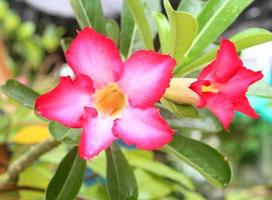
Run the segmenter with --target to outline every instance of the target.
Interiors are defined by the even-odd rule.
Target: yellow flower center
[[[201,91],[204,92],[208,92],[217,93],[219,90],[217,85],[213,84],[212,84],[208,86],[202,85],[201,87]]]
[[[117,117],[121,112],[124,108],[127,103],[127,98],[124,94],[123,92],[116,83],[111,83],[101,89],[97,89],[95,92],[94,97],[94,101],[95,107],[99,113],[109,115],[115,117]]]

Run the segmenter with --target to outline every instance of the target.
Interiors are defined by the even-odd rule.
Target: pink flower
[[[172,70],[176,63],[170,56],[161,54],[151,51],[140,50],[131,56],[123,64],[117,48],[113,41],[89,28],[86,28],[79,32],[66,53],[67,62],[74,72],[76,76],[74,80],[69,77],[61,77],[59,84],[51,91],[39,97],[36,102],[36,110],[38,114],[48,119],[56,121],[61,123],[68,127],[75,128],[83,128],[79,146],[79,155],[85,159],[89,159],[98,154],[103,150],[109,147],[114,140],[121,138],[127,145],[136,145],[137,148],[148,150],[158,149],[171,141],[173,133],[166,122],[160,115],[158,109],[154,107],[155,103],[160,100],[169,84],[172,74]]]
[[[249,86],[255,82],[263,78],[262,72],[255,72],[244,67],[242,62],[239,58],[235,48],[234,44],[228,40],[225,39],[221,41],[220,48],[217,54],[216,58],[213,62],[203,69],[198,77],[197,81],[191,84],[190,88],[198,94],[199,98],[197,105],[199,108],[206,107],[212,111],[222,123],[225,129],[229,129],[228,128],[234,116],[234,111],[238,111],[243,113],[253,118],[258,118],[258,116],[250,105],[246,96],[246,93]]]

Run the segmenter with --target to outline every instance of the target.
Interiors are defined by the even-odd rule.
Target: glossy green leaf
[[[175,115],[180,118],[188,117],[191,118],[197,118],[198,116],[198,112],[192,105],[186,104],[178,104],[168,99],[164,98],[163,97],[160,101],[164,107],[161,107],[167,109]]]
[[[126,0],[127,3],[132,15],[135,22],[140,33],[141,37],[146,49],[154,50],[152,35],[147,18],[145,14],[144,7],[140,0]]]
[[[272,40],[272,33],[269,31],[264,29],[258,28],[250,28],[237,34],[230,38],[231,41],[235,43],[236,48],[238,52],[242,50],[262,43],[267,42]],[[182,66],[179,68],[180,69],[175,71],[175,76],[184,76],[194,71],[199,69],[209,62],[213,59],[214,59],[216,54],[217,48],[215,48],[215,49],[204,55],[187,65]]]
[[[205,4],[206,3],[202,0],[182,0],[179,5],[177,9],[179,11],[187,12],[193,15],[193,16],[197,16],[202,9]]]
[[[167,121],[171,128],[175,129],[176,130],[183,130],[187,129],[192,130],[198,130],[202,132],[209,133],[217,133],[221,131],[222,127],[220,123],[216,117],[206,110],[198,110],[199,116],[198,114],[198,118],[178,118],[172,114],[166,113],[165,111],[161,113]]]
[[[164,0],[164,5],[169,19],[171,36],[169,39],[170,41],[170,53],[176,60],[178,65],[183,59],[185,54],[192,44],[195,37],[197,33],[198,27],[196,19],[191,15],[189,13],[177,11],[173,10],[168,0]]]
[[[130,11],[128,5],[127,1],[123,1],[123,4],[121,16],[121,28],[119,45],[120,47],[120,51],[124,57],[127,57],[130,49],[132,45],[133,39],[133,33],[136,26]]]
[[[46,192],[46,200],[74,200],[78,193],[82,184],[85,172],[86,165],[86,161],[79,158],[77,148],[75,147],[69,152],[61,162],[57,169],[57,170],[49,184],[47,189]]]
[[[110,148],[109,147],[106,151],[107,161],[107,188],[109,199],[114,200],[137,200],[138,194],[138,190],[136,180],[132,169],[129,165],[126,159],[121,150],[117,144],[113,143]]]
[[[72,38],[68,37],[64,38],[62,38],[60,42],[61,42],[61,46],[64,53],[67,51],[72,41]]]
[[[166,165],[156,161],[150,160],[145,159],[137,157],[132,158],[134,159],[129,159],[131,165],[149,172],[155,175],[159,175],[158,176],[167,178],[171,180],[173,180],[181,184],[187,188],[192,190],[193,188],[194,190],[194,186],[189,178],[180,172],[177,171],[171,168]]]
[[[49,125],[49,131],[51,134],[56,140],[69,145],[73,145],[75,146],[79,144],[80,137],[82,130],[80,129],[71,129],[66,127],[59,123],[55,122],[51,122]]]
[[[186,53],[186,60],[183,62],[186,63],[190,62],[194,59],[207,47],[213,42],[228,28],[239,15],[253,0],[210,0],[206,5],[198,17],[199,30],[198,34],[193,43],[188,53]],[[179,68],[175,69],[179,71]]]
[[[26,107],[30,108],[34,108],[35,103],[36,99],[39,95],[38,93],[33,90],[22,84],[16,80],[9,80],[5,83],[6,84],[1,86],[1,90],[3,93],[17,101]]]
[[[118,44],[119,38],[119,27],[118,23],[114,20],[110,19],[107,19],[106,24],[106,35],[110,38],[117,44]]]
[[[167,146],[167,150],[172,153],[195,169],[207,179],[212,185],[216,187],[223,188],[229,185],[232,176],[232,172],[229,164],[226,157],[208,145],[199,141],[182,136],[178,134],[175,134],[173,139],[171,143]]]
[[[166,17],[160,12],[154,12],[153,15],[153,17],[155,21],[157,26],[160,43],[161,51],[163,53],[169,53],[170,51],[170,45],[169,41],[170,35],[170,26],[168,21]]]
[[[100,0],[70,0],[71,5],[73,9],[74,13],[79,25],[82,29],[89,26],[94,28],[97,31],[101,33],[106,33],[105,24],[105,19],[102,8]]]

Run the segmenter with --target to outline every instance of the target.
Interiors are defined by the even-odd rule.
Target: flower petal
[[[113,141],[117,139],[113,134],[112,132],[112,128],[114,123],[113,119],[108,117],[98,116],[96,111],[93,109],[87,108],[84,117],[84,121],[83,132],[80,139],[79,150],[79,154],[82,159],[86,159],[86,160],[90,159],[109,147]]]
[[[80,127],[80,123],[79,121],[81,117],[84,112],[84,106],[92,106],[92,94],[94,90],[91,79],[89,77],[82,75],[78,75],[74,81],[69,77],[61,77],[59,84],[51,91],[45,94],[40,96],[37,98],[35,106],[37,114],[38,114],[50,120],[57,121],[69,127]]]
[[[221,42],[219,51],[218,52],[215,61],[211,64],[215,66],[215,71],[217,79],[218,82],[223,83],[227,82],[242,66],[242,62],[239,58],[234,45],[231,41],[224,39]]]
[[[209,86],[211,84],[210,81],[206,80],[198,80],[194,82],[188,87],[199,95],[199,100],[198,98],[197,106],[198,108],[202,108],[206,105],[206,101],[203,95],[202,90],[202,86],[204,85]]]
[[[163,95],[165,91],[169,86],[172,75],[173,68],[177,62],[169,56],[160,54],[152,51],[141,50],[132,55],[125,63],[124,68],[123,74],[120,79],[119,83],[128,97],[129,103],[134,107],[146,108],[155,104]]]
[[[259,71],[260,72],[255,72],[244,67],[242,67],[227,83],[222,86],[221,85],[220,91],[232,101],[235,102],[238,100],[244,99],[246,93],[249,86],[255,82],[263,78],[263,74]]]
[[[114,42],[103,35],[94,31],[94,30],[88,27],[78,33],[77,37],[73,41],[71,45],[66,53],[66,58],[69,65],[73,70],[75,74],[82,74],[87,75],[93,80],[95,88],[100,88],[104,86],[108,83],[118,80],[120,74],[122,69],[122,62],[117,48]]]
[[[249,103],[248,99],[246,98],[243,99],[239,101],[234,104],[234,108],[235,110],[245,114],[253,118],[258,118],[259,116],[254,110]]]
[[[219,93],[217,94],[209,93],[205,93],[207,94],[204,94],[207,104],[206,107],[214,113],[214,114],[219,120],[222,124],[225,129],[229,129],[228,128],[233,118],[234,114],[234,108],[232,103],[223,95]]]
[[[170,128],[166,122],[160,115],[158,109],[151,107],[146,109],[142,109],[134,108],[130,107],[125,109],[122,114],[121,118],[116,120],[114,124],[113,131],[115,135],[120,137],[126,144],[131,145],[136,145],[137,148],[148,150],[153,150],[161,148],[164,145],[169,143],[172,138],[173,132]]]

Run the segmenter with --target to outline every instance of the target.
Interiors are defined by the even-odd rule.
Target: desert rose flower
[[[35,107],[38,114],[50,120],[54,120],[71,128],[83,128],[79,146],[79,154],[82,159],[89,159],[110,146],[113,141],[120,137],[127,145],[134,145],[138,148],[148,150],[158,149],[171,141],[173,132],[166,122],[160,115],[158,109],[154,107],[155,103],[160,100],[169,84],[172,77],[172,70],[176,63],[174,59],[169,56],[146,50],[137,51],[124,62],[122,62],[120,55],[116,46],[113,41],[89,28],[86,28],[79,32],[66,53],[66,57],[68,64],[72,69],[75,75],[74,81],[69,77],[61,77],[59,84],[51,91],[37,98]]]
[[[196,81],[191,84],[189,88],[198,94],[198,98],[197,105],[200,108],[206,107],[213,112],[227,130],[233,118],[235,110],[236,111],[243,113],[253,118],[257,118],[258,116],[250,105],[246,95],[247,90],[250,85],[259,80],[263,78],[261,71],[255,72],[244,67],[242,62],[239,58],[234,45],[231,41],[224,39],[220,43],[220,48],[217,53],[216,59],[202,70]]]

